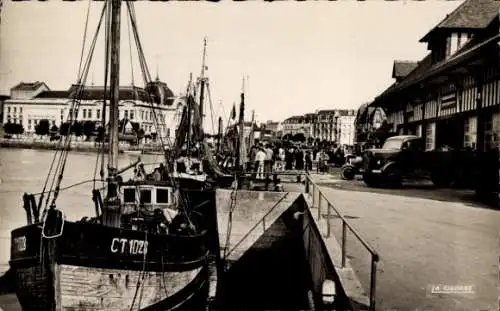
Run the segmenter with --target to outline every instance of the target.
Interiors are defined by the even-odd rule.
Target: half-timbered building
[[[500,147],[500,69],[499,62],[500,50],[499,19],[500,1],[492,0],[466,0],[419,41],[427,43],[429,54],[416,64],[403,78],[399,79],[372,102],[370,106],[383,108],[387,115],[387,121],[396,134],[412,134],[424,137],[426,142],[426,149],[430,150],[446,146],[456,149],[470,148],[481,151]]]

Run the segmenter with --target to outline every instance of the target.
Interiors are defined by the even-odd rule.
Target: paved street
[[[374,247],[379,253],[381,258],[378,271],[377,310],[464,310],[498,310],[498,280],[500,211],[490,209],[474,203],[454,198],[452,190],[410,189],[391,190],[393,194],[386,193],[380,194],[371,189],[367,192],[359,182],[337,182],[325,180],[325,176],[316,176],[316,180],[322,184],[322,191],[329,199],[351,222]],[[347,244],[348,256],[363,286],[368,290],[370,262],[368,254],[350,235]],[[472,285],[475,293],[459,294],[431,294],[430,289],[431,285]],[[341,232],[339,218],[333,218],[331,223],[336,225],[335,235],[340,241]],[[424,198],[420,195],[415,195],[420,191],[427,192],[427,196],[434,199]],[[350,190],[339,190],[343,187]]]

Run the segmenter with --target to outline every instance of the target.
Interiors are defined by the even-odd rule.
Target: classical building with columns
[[[393,77],[397,80],[370,104],[371,107],[384,109],[388,122],[394,133],[401,134],[415,134],[425,138],[426,149],[430,150],[446,146],[456,149],[469,148],[481,151],[499,147],[500,137],[500,74],[499,19],[500,1],[492,0],[466,0],[425,35],[419,42],[427,43],[429,54],[417,63],[406,63],[406,69],[399,63],[399,69],[393,68]]]
[[[76,85],[71,86],[68,90],[51,90],[44,82],[35,82],[33,83],[20,83],[11,89],[10,99],[5,100],[3,106],[3,123],[15,123],[22,124],[27,135],[32,135],[35,131],[35,127],[40,120],[47,119],[50,124],[59,127],[68,120],[70,113],[78,121],[90,121],[95,122],[97,126],[101,125],[103,109],[104,87],[92,86],[87,86],[79,98],[80,103],[78,111],[73,111],[72,104],[75,99]],[[170,138],[173,142],[180,118],[180,114],[185,104],[183,97],[175,97],[164,83],[157,81],[153,84],[159,86],[164,90],[152,101],[145,88],[133,87],[120,87],[120,93],[119,114],[120,120],[126,119],[137,124],[147,134],[156,134],[164,138]],[[155,124],[152,105],[160,125],[157,130]],[[106,120],[109,120],[109,105],[106,106]]]

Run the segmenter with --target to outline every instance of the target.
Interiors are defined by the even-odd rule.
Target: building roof
[[[441,29],[484,29],[499,15],[500,5],[500,1],[496,0],[466,0],[453,11],[449,14],[435,27],[424,36],[419,42],[427,42],[435,32]]]
[[[25,82],[21,82],[12,88],[10,89],[12,90],[31,91],[33,91],[44,85],[49,89],[47,85],[43,82],[37,81],[36,82],[26,83]]]
[[[412,61],[407,61],[395,60],[393,66],[392,77],[398,79],[404,78],[418,66],[418,62]]]
[[[36,96],[35,98],[58,98],[69,98],[69,92],[67,91],[44,91]]]
[[[142,88],[137,87],[125,86],[120,87],[119,96],[120,100],[140,100],[146,102],[150,100],[148,92]],[[63,91],[60,90],[56,91],[45,91],[37,95],[35,98],[45,98],[58,99],[65,98],[67,99],[74,98],[76,94],[78,86],[76,85],[72,85],[69,90]],[[80,98],[83,100],[103,100],[105,94],[103,86],[86,86]],[[160,94],[167,97],[165,100],[169,102],[173,102],[173,94],[167,87],[164,94]],[[110,93],[108,89],[105,96],[109,99]]]
[[[453,56],[444,61],[433,64],[432,59],[432,54],[428,54],[419,64],[404,80],[399,83],[395,83],[392,85],[380,95],[376,98],[374,102],[377,102],[388,95],[395,92],[419,83],[430,77],[437,75],[445,70],[450,69],[477,55],[478,52],[493,45],[500,41],[500,34],[496,35],[487,39],[479,37],[472,39],[466,44]]]

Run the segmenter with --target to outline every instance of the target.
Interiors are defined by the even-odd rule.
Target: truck
[[[369,149],[364,151],[362,167],[363,179],[366,185],[373,187],[384,185],[392,187],[398,187],[402,185],[403,180],[430,179],[435,186],[442,187],[448,187],[453,184],[456,185],[463,185],[477,180],[477,171],[478,165],[477,160],[473,151],[440,149],[436,150],[426,150],[425,146],[425,142],[423,138],[415,135],[401,135],[388,138],[380,149]]]

